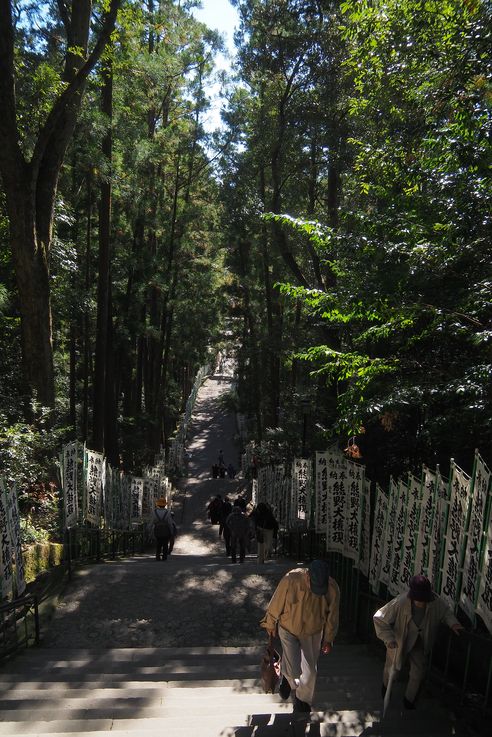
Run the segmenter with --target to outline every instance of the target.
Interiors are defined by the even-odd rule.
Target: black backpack
[[[172,532],[171,527],[170,518],[170,514],[168,510],[165,510],[165,514],[161,519],[155,511],[154,530],[155,537],[159,538],[166,537],[170,536]]]

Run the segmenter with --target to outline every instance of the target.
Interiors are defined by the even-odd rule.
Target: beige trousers
[[[278,631],[282,646],[282,654],[281,665],[282,675],[286,677],[291,687],[298,699],[311,705],[313,700],[317,674],[317,664],[320,652],[322,637],[322,631],[313,635],[297,638],[279,625]]]
[[[424,653],[422,642],[418,639],[411,650],[405,655],[404,660],[408,660],[410,669],[409,679],[405,693],[405,698],[409,701],[413,703],[417,696],[421,684],[425,676],[427,668],[427,659]],[[388,684],[389,675],[393,659],[397,653],[397,649],[386,649],[386,659],[383,674],[383,682],[385,686]]]
[[[258,528],[263,534],[263,543],[258,542],[257,546],[258,556],[258,562],[263,564],[266,559],[271,558],[271,554],[273,541],[273,530],[269,529],[262,528]]]

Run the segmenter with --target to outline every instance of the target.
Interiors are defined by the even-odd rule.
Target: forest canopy
[[[232,0],[240,19],[235,35],[237,57],[232,72],[223,82],[223,126],[212,134],[203,127],[216,55],[224,45],[219,35],[196,20],[192,11],[199,3],[174,0],[77,0],[39,3],[0,0],[0,460],[6,475],[26,485],[49,478],[59,443],[75,437],[106,453],[111,462],[137,471],[171,436],[197,371],[229,335],[238,357],[237,407],[247,416],[250,437],[287,446],[291,454],[323,449],[329,441],[356,443],[375,481],[422,463],[448,462],[450,455],[469,467],[476,446],[491,463],[491,103],[491,4],[484,0],[319,0]]]

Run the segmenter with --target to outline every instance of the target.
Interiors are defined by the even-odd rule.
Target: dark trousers
[[[230,555],[231,551],[231,532],[227,525],[223,525],[223,537],[226,549],[226,556]]]
[[[166,560],[169,552],[169,548],[170,536],[166,537],[162,537],[156,538],[156,560],[160,560],[162,552],[162,560]]]
[[[243,536],[235,536],[233,533],[231,536],[231,554],[233,562],[236,562],[236,555],[237,547],[239,547],[239,554],[240,562],[244,561],[246,550],[246,538]]]

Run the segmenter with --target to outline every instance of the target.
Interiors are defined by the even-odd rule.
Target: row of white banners
[[[200,368],[198,372],[175,436],[170,444],[167,466],[165,462],[165,454],[162,447],[152,466],[144,469],[142,477],[136,477],[112,468],[101,453],[87,449],[85,444],[75,441],[64,446],[59,459],[65,528],[87,523],[97,527],[103,526],[113,529],[130,529],[134,524],[151,523],[156,500],[163,496],[167,499],[168,507],[172,506],[173,489],[166,473],[166,467],[175,471],[183,468],[185,441],[198,391],[209,370],[209,365]],[[20,520],[16,485],[8,486],[0,480],[0,596],[3,600],[22,595],[25,589],[24,568],[22,554]]]
[[[134,524],[148,519],[152,516],[156,500],[160,497],[165,496],[170,507],[172,503],[172,486],[165,473],[165,466],[162,453],[157,456],[153,467],[144,469],[144,477],[135,477],[112,468],[101,453],[87,449],[83,444],[75,441],[64,446],[60,459],[61,479],[62,483],[65,520],[65,527],[69,528],[85,522],[98,527],[102,524],[113,529],[128,529]]]
[[[98,527],[102,525],[114,529],[129,529],[136,523],[151,522],[156,499],[165,495],[171,508],[173,489],[164,471],[164,462],[162,452],[158,455],[154,467],[145,469],[145,477],[134,477],[114,469],[108,464],[102,454],[88,449],[81,443],[75,441],[64,446],[60,459],[65,524],[67,528],[86,522]],[[0,480],[0,599],[5,600],[22,595],[26,588],[22,552],[20,519],[16,484],[9,485]]]
[[[169,508],[172,503],[172,487],[166,474],[168,469],[174,472],[183,470],[186,437],[198,391],[210,368],[205,364],[198,372],[174,437],[170,442],[167,464],[163,447],[155,458],[153,467],[146,467],[142,477],[135,477],[113,469],[106,461],[102,454],[88,449],[76,441],[64,446],[60,459],[61,478],[64,498],[65,528],[72,527],[79,523],[88,522],[99,527],[102,521],[108,527],[119,529],[127,529],[134,523],[151,519],[156,500],[160,497],[166,497]]]
[[[194,383],[186,404],[185,410],[181,418],[174,436],[169,442],[168,461],[168,467],[171,473],[183,474],[185,470],[185,455],[187,434],[199,388],[210,371],[210,365],[208,364],[200,368],[195,378]]]
[[[372,590],[377,593],[383,583],[393,597],[407,590],[410,577],[416,573],[423,573],[429,577],[435,590],[443,596],[453,608],[459,605],[471,619],[478,613],[492,633],[492,508],[491,473],[477,451],[471,478],[452,461],[449,481],[443,479],[439,472],[424,467],[420,478],[410,474],[404,479],[392,480],[387,494],[377,484],[373,490],[374,514],[371,535],[371,481],[365,478],[364,467],[348,459],[336,447],[323,452],[317,452],[313,463],[310,459],[294,459],[290,475],[282,465],[259,468],[253,484],[254,504],[264,500],[272,506],[280,524],[285,529],[313,525],[316,532],[326,534],[326,549],[347,556],[369,580]]]

